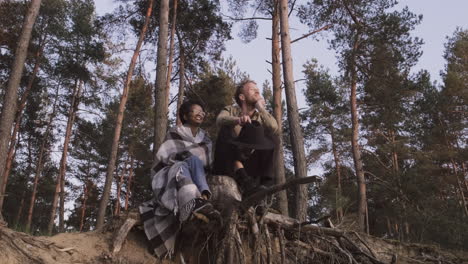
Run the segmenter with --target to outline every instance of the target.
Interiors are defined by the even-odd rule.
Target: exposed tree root
[[[324,263],[344,264],[421,263],[459,264],[468,263],[468,255],[455,255],[427,245],[406,244],[339,229],[323,227],[308,223],[302,223],[292,218],[270,212],[258,216],[253,208],[243,208],[237,188],[232,179],[228,177],[215,180],[222,185],[213,188],[213,202],[221,212],[223,222],[205,222],[198,219],[184,225],[176,244],[176,259],[157,261],[150,253],[146,239],[140,228],[131,228],[139,225],[138,215],[130,213],[112,221],[101,231],[97,232],[61,234],[55,237],[45,238],[32,237],[26,234],[13,231],[5,227],[0,227],[0,263],[52,263],[89,263],[104,264],[117,263],[121,264],[146,263],[213,263],[222,264],[257,263],[261,264]],[[89,251],[93,250],[93,256]]]

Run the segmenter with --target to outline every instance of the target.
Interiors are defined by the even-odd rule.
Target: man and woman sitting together
[[[146,234],[156,253],[159,257],[173,253],[176,236],[180,228],[180,224],[187,220],[192,214],[202,214],[209,218],[219,218],[219,212],[215,210],[209,201],[211,194],[206,178],[206,172],[212,166],[211,174],[216,175],[228,175],[234,178],[240,188],[244,198],[274,183],[274,179],[272,175],[272,167],[274,144],[270,139],[278,130],[277,121],[265,110],[265,103],[255,82],[251,80],[247,80],[236,86],[235,99],[237,106],[227,106],[217,115],[216,123],[220,130],[217,138],[214,156],[214,162],[212,162],[212,143],[206,132],[200,128],[206,114],[201,103],[193,101],[188,101],[182,104],[179,110],[179,115],[182,125],[171,128],[167,133],[166,138],[158,150],[156,163],[152,170],[152,181],[153,199],[142,204],[139,209]]]

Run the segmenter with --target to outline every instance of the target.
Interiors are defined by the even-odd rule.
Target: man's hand
[[[251,120],[249,116],[247,115],[244,115],[240,116],[238,121],[239,125],[243,126],[248,123],[251,123]]]
[[[241,161],[237,160],[235,161],[234,162],[234,170],[237,170],[241,168],[244,168],[243,163]]]
[[[264,98],[260,98],[257,102],[256,101],[255,108],[260,111],[261,110],[265,109],[265,102]]]

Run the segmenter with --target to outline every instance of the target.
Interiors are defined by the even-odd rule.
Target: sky
[[[400,9],[407,5],[414,14],[423,14],[423,20],[411,34],[423,39],[424,43],[422,47],[423,54],[412,72],[416,72],[422,69],[428,70],[433,80],[440,83],[440,73],[444,68],[445,61],[443,55],[447,36],[451,36],[457,27],[468,28],[468,0],[401,0],[396,8]],[[271,37],[271,21],[259,21],[259,29],[257,38],[249,43],[243,43],[238,36],[239,24],[234,24],[232,33],[233,39],[226,42],[225,57],[233,56],[240,70],[248,73],[251,79],[256,80],[260,87],[265,80],[271,81],[270,66],[266,61],[271,61],[271,50],[270,41],[266,39]],[[308,38],[292,44],[292,51],[294,75],[295,80],[303,78],[303,65],[312,58],[316,58],[320,64],[329,69],[332,75],[339,75],[335,51],[328,50],[328,44],[326,40],[327,33],[322,33],[318,39]],[[300,23],[296,18],[292,17],[290,21],[290,31],[291,39],[298,38],[311,30]],[[101,15],[113,10],[113,0],[96,0],[97,13]],[[302,91],[304,87],[303,83],[297,81],[296,90],[299,106],[303,106],[304,102]],[[223,7],[222,13],[227,16],[229,15],[227,8]]]

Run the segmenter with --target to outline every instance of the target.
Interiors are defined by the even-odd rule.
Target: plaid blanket
[[[184,162],[176,160],[176,155],[182,153],[189,153],[198,157],[207,168],[211,165],[211,141],[204,130],[200,129],[196,136],[193,136],[190,128],[183,126],[178,126],[169,130],[163,143],[157,153],[157,159],[155,164],[152,169],[152,181],[153,199],[142,204],[139,208],[146,235],[158,257],[162,257],[173,254],[176,237],[180,229],[180,224],[188,218],[194,206],[194,199],[201,196],[199,190],[190,178],[183,177],[182,173]]]

